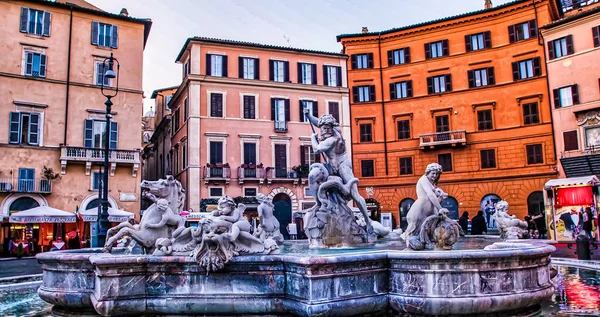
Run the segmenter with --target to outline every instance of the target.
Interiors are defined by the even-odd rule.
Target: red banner
[[[578,206],[589,206],[593,205],[593,201],[592,190],[591,186],[586,186],[582,187],[559,188],[556,193],[555,207]]]

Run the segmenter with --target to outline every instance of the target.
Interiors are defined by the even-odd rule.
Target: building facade
[[[0,212],[5,220],[1,236],[6,239],[14,235],[22,235],[24,228],[29,233],[38,231],[38,225],[8,224],[7,217],[14,213],[41,205],[68,211],[93,208],[98,205],[98,189],[101,178],[104,142],[109,142],[111,148],[109,192],[111,206],[139,214],[139,152],[141,148],[141,125],[127,122],[139,122],[142,115],[142,65],[144,48],[151,26],[151,20],[130,18],[124,8],[120,15],[107,13],[82,1],[71,1],[72,3],[41,1],[1,1],[0,6],[3,57],[0,63],[0,120],[4,128],[0,130],[0,159],[2,163],[0,178]],[[103,84],[114,87],[117,81],[103,77],[104,61],[112,52],[121,64],[118,73],[119,94],[113,99],[111,130],[110,137],[105,134],[105,98],[99,89]]]
[[[600,96],[600,66],[597,62],[600,58],[600,3],[595,6],[586,7],[579,11],[547,25],[542,28],[542,34],[546,45],[548,77],[549,86],[552,94],[550,102],[552,107],[552,115],[554,127],[556,152],[560,160],[558,167],[561,177],[573,177],[595,175],[600,175]]]
[[[543,43],[538,36],[538,28],[560,17],[556,2],[544,0],[514,1],[507,4],[461,15],[381,32],[367,32],[337,36],[348,56],[348,79],[351,92],[351,114],[354,173],[361,177],[360,188],[364,196],[375,199],[383,211],[394,212],[396,223],[405,226],[405,215],[416,198],[415,185],[429,163],[439,162],[444,170],[439,186],[451,196],[444,203],[454,218],[464,211],[469,211],[472,218],[479,210],[485,210],[490,228],[495,227],[491,217],[496,202],[502,199],[510,203],[510,213],[522,218],[528,213],[543,210],[543,185],[547,180],[557,176]]]
[[[314,201],[307,191],[308,165],[322,159],[313,153],[310,138],[313,131],[304,117],[303,109],[308,107],[315,117],[328,112],[339,120],[341,131],[346,140],[350,140],[348,93],[346,86],[346,56],[338,53],[329,53],[251,43],[195,37],[187,40],[176,60],[183,65],[182,83],[169,104],[172,111],[172,158],[173,174],[183,183],[187,193],[186,209],[206,211],[206,205],[222,195],[245,198],[250,202],[258,192],[272,197],[276,207],[275,213],[283,227],[292,222],[293,213],[309,207]],[[247,212],[252,212],[250,204]]]

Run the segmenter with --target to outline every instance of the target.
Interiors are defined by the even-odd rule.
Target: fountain
[[[44,253],[37,256],[44,271],[43,283],[37,292],[42,299],[64,311],[94,311],[104,316],[127,315],[252,315],[359,316],[392,310],[415,315],[507,316],[530,315],[540,309],[540,303],[553,293],[549,269],[552,246],[534,242],[498,241],[476,238],[460,238],[460,227],[438,203],[447,195],[436,185],[442,173],[439,164],[430,164],[417,185],[418,198],[408,214],[409,224],[402,241],[393,241],[393,234],[377,241],[377,236],[387,235],[382,226],[368,219],[363,199],[358,193],[357,184],[335,119],[327,114],[318,119],[307,114],[311,123],[321,127],[321,139],[316,133],[311,137],[315,153],[326,153],[329,163],[311,165],[308,184],[318,203],[306,212],[305,227],[309,241],[282,243],[278,222],[272,215],[272,203],[265,197],[260,197],[261,227],[255,235],[251,235],[248,223],[242,215],[245,206],[224,195],[219,201],[219,208],[196,228],[185,228],[180,216],[183,191],[180,184],[172,178],[141,184],[146,196],[155,202],[146,212],[139,225],[123,224],[111,230],[105,248]],[[142,247],[143,255],[129,252],[132,248],[112,248],[112,242],[122,236],[126,236]],[[347,203],[354,200],[363,215],[364,227],[357,222]]]

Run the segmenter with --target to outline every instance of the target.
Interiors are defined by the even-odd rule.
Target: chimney
[[[362,27],[362,29],[361,33],[364,34],[369,32],[368,28],[366,27]]]
[[[120,10],[120,15],[123,16],[128,17],[128,15],[129,15],[127,10],[126,8],[122,8],[121,12]]]
[[[493,5],[491,0],[485,0],[485,3],[484,8],[486,9],[490,9],[494,6]]]

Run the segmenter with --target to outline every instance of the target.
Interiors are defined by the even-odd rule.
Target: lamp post
[[[106,109],[106,120],[104,140],[104,160],[102,186],[102,193],[101,204],[98,209],[98,231],[97,236],[98,246],[103,247],[105,244],[107,232],[109,226],[108,215],[109,202],[108,199],[108,178],[110,147],[110,131],[111,107],[114,103],[110,100],[118,94],[118,75],[120,66],[118,61],[111,52],[110,57],[104,59],[102,70],[108,68],[103,75],[101,90],[101,93],[108,99],[105,101]],[[110,88],[110,80],[116,79],[115,88]],[[114,67],[115,62],[117,67],[117,71],[115,74]],[[107,84],[105,79],[108,79],[108,86]]]

